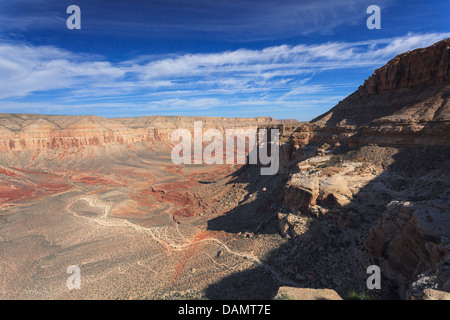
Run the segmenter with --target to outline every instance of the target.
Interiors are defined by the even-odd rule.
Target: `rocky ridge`
[[[450,39],[445,39],[427,48],[419,49],[399,55],[377,70],[360,88],[329,111],[308,123],[280,125],[282,146],[281,161],[283,170],[290,175],[286,184],[283,209],[285,213],[280,215],[280,232],[299,241],[308,230],[299,219],[294,219],[291,215],[322,221],[335,221],[344,235],[351,238],[356,251],[352,253],[359,274],[364,277],[365,269],[370,262],[381,266],[386,285],[381,296],[387,297],[395,291],[400,298],[408,298],[416,276],[422,272],[432,272],[435,276],[437,289],[450,292],[450,227],[448,216],[450,212],[449,158],[450,150],[450,106],[448,100],[450,96]],[[335,255],[337,264],[342,259]],[[319,239],[322,234],[314,233]],[[332,285],[339,292],[339,286]]]

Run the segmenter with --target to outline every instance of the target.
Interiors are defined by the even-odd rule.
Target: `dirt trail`
[[[162,245],[168,251],[184,252],[186,256],[193,247],[198,248],[199,245],[208,243],[217,244],[217,252],[224,250],[229,254],[243,259],[243,261],[250,261],[264,268],[271,273],[274,278],[282,285],[299,286],[293,280],[285,279],[274,269],[254,254],[246,252],[239,252],[230,248],[225,242],[215,237],[209,236],[204,236],[206,233],[199,228],[188,224],[184,227],[180,227],[178,223],[168,226],[149,228],[137,225],[125,219],[116,218],[109,216],[111,209],[111,204],[100,200],[92,196],[82,196],[73,200],[66,206],[66,210],[78,218],[87,219],[92,222],[108,228],[129,228],[137,232],[143,233],[151,237],[151,239]],[[103,215],[95,217],[79,215],[76,211],[71,208],[77,201],[86,201],[92,207],[100,208],[104,212]],[[182,270],[175,270],[176,276],[179,277]],[[184,228],[185,233],[189,233],[190,236],[184,235],[180,228]],[[210,256],[210,261],[215,261]],[[228,268],[234,268],[236,267],[226,266]]]

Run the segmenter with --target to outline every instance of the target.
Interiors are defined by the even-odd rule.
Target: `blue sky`
[[[280,119],[310,120],[328,110],[357,89],[369,75],[396,55],[405,51],[427,46],[450,36],[450,0],[411,1],[361,0],[277,0],[150,0],[146,1],[28,0],[1,0],[0,8],[0,112],[79,115],[90,114],[109,117],[164,115],[245,117],[270,116]],[[78,5],[81,10],[81,30],[69,30],[66,26],[68,5]],[[381,29],[368,30],[366,8],[377,4],[381,9]]]

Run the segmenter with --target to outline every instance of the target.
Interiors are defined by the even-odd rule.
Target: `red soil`
[[[193,258],[196,252],[198,251],[199,246],[198,242],[183,252],[183,256],[181,257],[180,261],[175,268],[175,270],[172,276],[170,284],[173,285],[180,279],[184,271],[189,260]]]
[[[173,165],[169,166],[164,166],[164,171],[175,174],[179,175],[183,175],[183,171],[184,172],[182,167],[176,165]]]
[[[0,186],[0,207],[8,203],[10,203],[25,200],[34,200],[57,193],[63,192],[68,190],[72,187],[66,184],[60,183],[41,183],[34,186],[30,186],[12,185],[14,187]]]
[[[0,168],[0,173],[4,174],[8,176],[17,176],[17,173],[14,172],[6,169]]]
[[[106,185],[118,185],[118,183],[110,180],[105,179],[100,177],[90,176],[84,176],[80,178],[73,178],[71,179],[75,182],[80,182],[84,183],[88,185],[95,185],[99,184]]]
[[[10,167],[16,171],[23,173],[20,174],[0,167],[0,173],[4,174],[4,176],[0,176],[0,206],[14,202],[26,200],[34,200],[58,193],[64,192],[70,189],[71,185],[67,184],[64,178],[55,174],[39,172],[15,167]]]
[[[224,235],[220,232],[217,232],[205,230],[200,232],[194,236],[191,242],[192,245],[186,250],[183,253],[183,255],[175,268],[174,272],[171,279],[171,285],[175,284],[182,276],[184,271],[190,260],[195,260],[195,256],[201,246],[200,242],[205,239],[215,237],[221,236],[230,236],[226,234]]]
[[[37,188],[42,188],[52,192],[57,192],[57,193],[66,191],[67,190],[71,188],[71,186],[66,184],[60,183],[42,183],[38,185]]]
[[[192,241],[194,242],[198,242],[210,237],[216,233],[206,230],[200,232],[194,236]]]
[[[19,171],[25,173],[36,175],[46,175],[48,174],[40,172],[28,170],[25,169],[12,166],[11,168],[17,171]]]
[[[4,204],[10,202],[12,202],[32,197],[36,195],[36,191],[35,189],[30,187],[18,188],[9,188],[2,186],[0,189],[0,204]]]

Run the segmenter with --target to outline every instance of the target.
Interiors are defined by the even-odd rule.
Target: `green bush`
[[[360,293],[359,293],[354,290],[347,295],[347,299],[352,300],[372,300],[371,296],[364,292]]]

